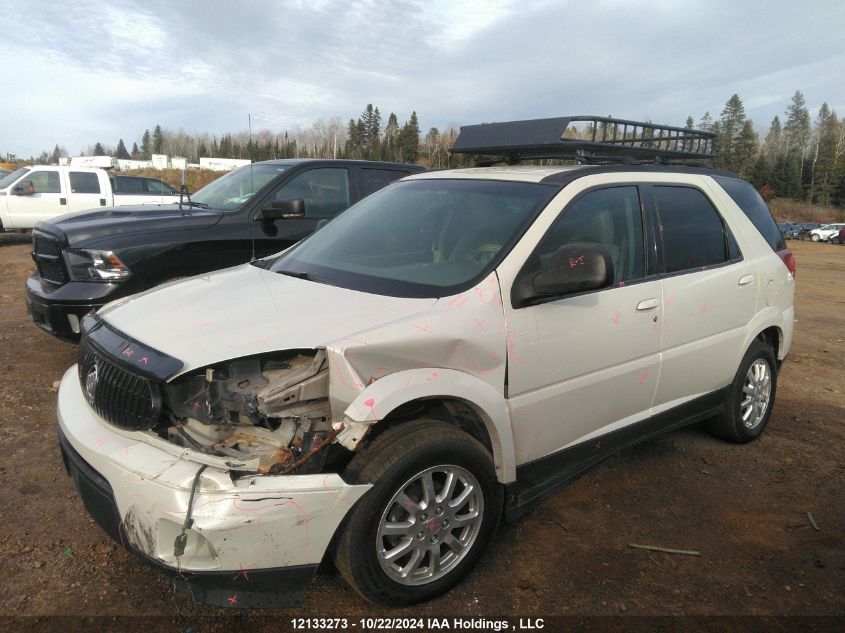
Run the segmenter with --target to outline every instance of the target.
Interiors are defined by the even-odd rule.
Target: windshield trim
[[[298,249],[309,240],[314,238],[319,233],[314,233],[284,253],[268,269],[279,274],[307,275],[309,281],[326,284],[366,293],[399,298],[438,298],[456,295],[471,289],[495,271],[564,186],[556,183],[527,182],[519,181],[518,183],[548,190],[546,196],[538,196],[535,208],[528,213],[522,224],[489,262],[473,277],[461,283],[450,286],[444,286],[411,282],[357,273],[296,261],[283,261],[289,256],[293,257]],[[429,178],[407,182],[463,181],[482,182],[512,182],[485,178],[450,178],[445,173],[443,178]],[[389,187],[396,187],[398,183],[392,183]]]
[[[237,206],[229,208],[217,206],[211,206],[200,199],[196,202],[203,204],[206,208],[228,214],[236,213],[240,212],[252,202],[263,197],[268,190],[276,186],[280,179],[290,174],[292,170],[290,165],[266,162],[262,161],[243,166],[236,169],[232,170],[210,182],[191,195],[192,202],[205,189],[219,183],[221,179],[242,171],[258,168],[263,170],[268,168],[276,170],[277,174],[262,186],[252,192],[250,196]]]

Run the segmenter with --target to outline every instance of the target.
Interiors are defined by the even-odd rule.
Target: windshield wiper
[[[301,272],[286,270],[279,270],[275,272],[288,276],[296,278],[305,280],[312,281],[313,279],[310,273],[306,272]]]
[[[186,205],[191,207],[195,207],[204,209],[208,209],[211,208],[207,204],[199,202],[187,200],[179,204],[184,205]]]

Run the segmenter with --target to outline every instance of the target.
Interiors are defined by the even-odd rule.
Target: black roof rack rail
[[[561,159],[590,164],[641,164],[646,163],[667,164],[680,162],[686,164],[690,161],[709,161],[714,157],[716,134],[706,131],[599,116],[571,116],[564,117],[481,124],[463,126],[450,152],[481,155],[478,164],[492,164],[498,162],[514,163],[525,160],[544,159]]]

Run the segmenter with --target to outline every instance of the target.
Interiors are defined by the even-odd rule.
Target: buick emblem
[[[98,379],[97,365],[94,362],[89,369],[85,379],[85,395],[89,403],[93,405],[95,399],[95,395]]]

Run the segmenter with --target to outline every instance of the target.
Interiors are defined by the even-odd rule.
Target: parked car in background
[[[845,226],[845,223],[833,223],[829,224],[825,224],[816,229],[809,231],[810,239],[815,242],[824,241],[829,241],[831,237],[838,235],[839,231]]]
[[[800,225],[799,239],[804,240],[809,238],[810,231],[819,228],[821,225],[818,223],[804,223]]]
[[[788,222],[781,222],[777,224],[778,228],[781,232],[785,240],[797,239],[799,237],[800,229],[799,225]]]
[[[10,173],[11,173],[12,170],[1,168],[0,169],[0,179],[1,179]]]
[[[37,270],[26,283],[26,301],[31,317],[39,327],[64,340],[77,341],[81,316],[111,301],[146,290],[163,282],[247,262],[287,248],[360,199],[402,177],[425,170],[417,165],[360,161],[290,159],[257,163],[229,172],[195,193],[191,202],[180,205],[119,207],[72,215],[37,224],[33,233],[33,255]]]
[[[113,191],[108,172],[100,168],[36,165],[20,168],[0,179],[0,229],[32,229],[37,222],[95,208],[128,205],[166,204],[178,201],[180,195],[171,188],[155,193],[146,192],[117,194]]]
[[[830,239],[831,242],[837,244],[845,244],[845,228],[842,228],[837,235]]]
[[[571,118],[464,126],[452,151],[502,154],[509,163],[524,154],[570,158],[598,149],[598,157],[637,157],[627,138],[640,126],[646,163],[494,167],[414,174],[366,198],[299,244],[265,259],[170,284],[111,304],[84,319],[77,365],[64,374],[58,394],[58,435],[64,462],[89,513],[106,532],[200,600],[222,607],[290,606],[301,602],[305,588],[324,559],[332,557],[341,577],[365,599],[393,609],[433,598],[448,591],[477,564],[503,516],[517,518],[607,457],[640,440],[707,419],[714,435],[741,444],[761,436],[774,407],[779,367],[790,351],[794,324],[795,261],[755,187],[727,172],[657,161],[702,156],[681,148],[713,142],[713,133],[594,117],[592,129],[627,126],[625,146],[570,140],[565,133]],[[263,189],[245,220],[264,222],[302,206],[289,200],[293,180]],[[674,138],[671,149],[652,150],[652,138]],[[721,489],[735,488],[732,473],[722,472]],[[297,163],[273,162],[265,169],[302,168]],[[701,515],[715,530],[721,517]],[[331,177],[331,195],[338,201],[337,179]],[[248,583],[237,579],[251,561]]]

